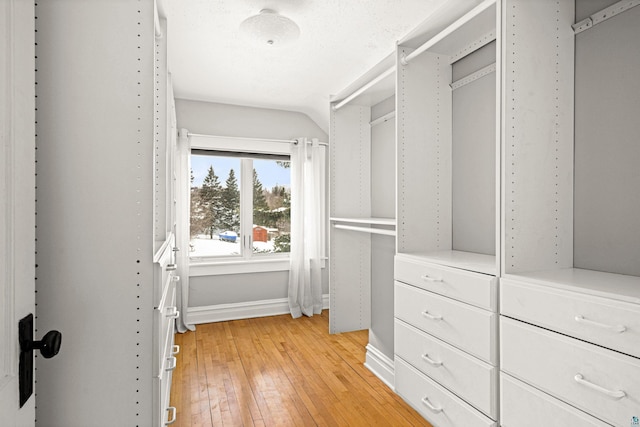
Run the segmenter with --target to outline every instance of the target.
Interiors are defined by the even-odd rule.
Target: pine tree
[[[262,184],[259,180],[255,167],[253,170],[253,217],[255,224],[269,227],[274,225],[269,223],[269,207],[267,203]]]
[[[190,187],[190,236],[193,237],[198,235],[202,233],[203,229],[202,225],[203,223],[204,217],[202,209],[200,202],[200,189],[196,187]]]
[[[221,226],[224,230],[239,232],[240,226],[240,194],[237,181],[234,170],[230,169],[229,175],[225,183],[226,187],[222,189],[221,200],[222,209]]]
[[[210,165],[207,175],[203,181],[202,187],[200,190],[200,203],[204,212],[203,225],[204,228],[212,239],[215,232],[220,229],[222,213],[223,208],[221,203],[222,189],[217,175],[215,175],[213,167]]]

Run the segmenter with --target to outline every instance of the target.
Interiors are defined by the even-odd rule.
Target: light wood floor
[[[368,336],[366,331],[329,335],[328,330],[328,313],[325,309],[322,315],[292,319],[289,315],[198,325],[195,332],[176,335],[176,342],[181,348],[173,378],[171,405],[177,407],[176,427],[241,426],[430,426],[422,418],[367,369],[363,365]]]

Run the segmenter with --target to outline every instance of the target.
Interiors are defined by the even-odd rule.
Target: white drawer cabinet
[[[501,282],[501,314],[516,318],[527,322],[634,356],[640,358],[640,306],[631,303],[558,289],[504,278]]]
[[[157,340],[156,344],[158,347],[156,352],[155,373],[157,377],[160,377],[165,366],[167,358],[171,357],[175,324],[175,320],[179,314],[176,305],[176,289],[174,276],[170,275],[167,280],[163,295],[159,305],[155,311],[155,322]]]
[[[490,417],[498,419],[497,367],[484,362],[446,343],[407,324],[400,320],[395,320],[395,350],[397,355],[410,364],[442,385],[452,390],[472,405]]]
[[[497,314],[492,312],[475,307],[396,281],[395,286],[395,316],[400,319],[422,330],[464,350],[492,364],[497,364],[497,343],[496,338]]]
[[[501,337],[501,370],[518,378],[570,404],[614,425],[627,425],[640,411],[640,360],[620,353],[504,317],[502,317],[500,325]]]
[[[176,355],[179,351],[178,347],[174,345],[175,321],[179,315],[176,298],[179,276],[174,275],[175,267],[172,263],[173,257],[173,237],[171,236],[158,252],[154,260],[154,275],[156,302],[154,313],[154,352],[153,368],[154,384],[153,391],[154,413],[153,426],[163,426],[171,424],[176,418],[176,409],[170,406],[170,393],[172,377],[172,372],[176,367]]]
[[[497,293],[497,278],[491,275],[481,274],[459,269],[452,268],[431,263],[412,257],[399,255],[395,259],[395,279],[402,282],[445,296],[489,310],[496,311]]]
[[[458,397],[405,362],[397,359],[395,366],[395,391],[400,395],[433,425],[439,427],[452,427],[497,426],[496,422],[480,413]]]
[[[566,427],[570,426],[599,427],[611,426],[579,410],[510,376],[503,373],[500,377],[501,413],[500,419],[502,427]]]
[[[499,413],[498,392],[498,349],[497,278],[486,274],[467,271],[430,263],[415,256],[397,255],[395,261],[394,307],[395,388],[397,392],[435,426],[496,425]]]

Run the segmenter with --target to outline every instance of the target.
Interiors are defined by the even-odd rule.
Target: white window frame
[[[252,233],[243,229],[252,226],[253,213],[252,209],[241,209],[241,223],[243,228],[241,231],[243,251],[241,256],[189,258],[189,277],[245,273],[286,271],[290,269],[289,253],[265,254],[252,254]],[[284,141],[253,138],[229,137],[189,134],[189,140],[190,144],[189,155],[190,160],[192,150],[206,150],[253,154],[262,154],[291,155],[291,144]],[[245,207],[248,200],[253,201],[253,187],[242,183],[253,183],[253,168],[247,165],[252,159],[242,159],[241,176],[241,207]],[[189,172],[191,168],[190,163],[187,168],[186,175],[182,177],[182,185],[189,186]]]

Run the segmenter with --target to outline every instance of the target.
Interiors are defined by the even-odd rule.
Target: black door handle
[[[41,354],[45,358],[51,358],[58,354],[61,346],[62,335],[58,330],[53,330],[44,335],[43,340],[37,341],[33,341],[32,346],[33,349],[39,349]]]
[[[19,321],[19,340],[20,348],[19,371],[19,384],[20,408],[24,405],[33,392],[33,350],[38,349],[43,357],[48,359],[57,355],[61,347],[62,335],[59,331],[54,330],[50,331],[39,341],[33,341],[33,315],[30,314]]]

